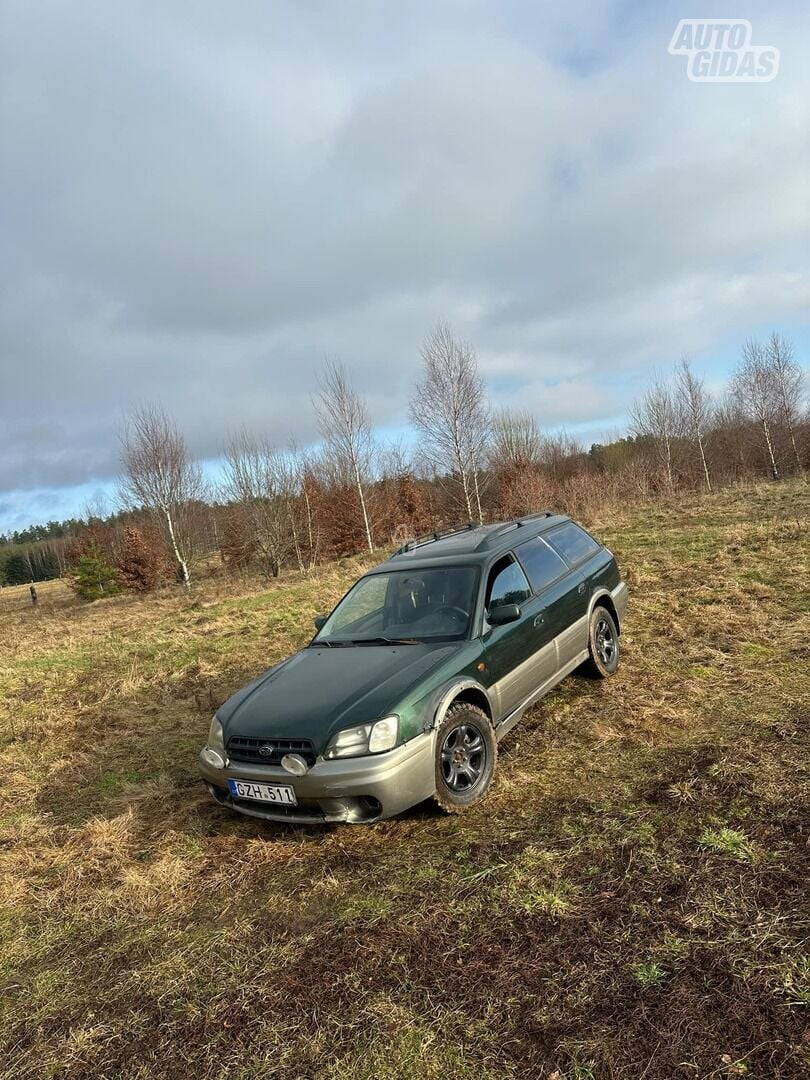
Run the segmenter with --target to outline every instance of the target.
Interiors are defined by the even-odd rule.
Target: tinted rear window
[[[515,548],[516,552],[527,573],[534,592],[537,593],[568,571],[568,566],[558,554],[539,538],[534,538]]]
[[[571,522],[555,530],[547,536],[548,542],[572,565],[581,562],[598,551],[601,546],[575,523]]]

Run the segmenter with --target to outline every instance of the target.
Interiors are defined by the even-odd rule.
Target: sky
[[[194,454],[212,463],[229,432],[245,427],[281,443],[317,439],[311,401],[325,357],[343,360],[381,433],[402,434],[422,341],[440,319],[473,344],[494,405],[530,407],[544,428],[566,427],[587,442],[621,431],[633,398],[652,374],[689,355],[709,386],[720,390],[746,337],[779,330],[792,340],[803,366],[810,357],[810,14],[807,3],[691,3],[398,0],[138,0],[0,0],[0,532],[76,514],[114,490],[122,416],[139,403],[158,402],[175,418]],[[779,75],[768,83],[692,83],[685,59],[667,51],[680,18],[749,18],[754,42],[780,49]]]

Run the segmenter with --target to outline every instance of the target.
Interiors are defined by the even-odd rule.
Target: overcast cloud
[[[437,318],[446,319],[476,346],[496,404],[529,404],[542,424],[602,431],[619,424],[645,373],[689,353],[711,378],[721,378],[746,334],[778,328],[794,339],[806,364],[810,302],[810,30],[806,4],[708,5],[708,15],[751,18],[755,41],[781,49],[780,76],[768,85],[700,85],[687,81],[685,59],[666,52],[678,18],[699,15],[692,6],[591,3],[359,2],[52,2],[0,2],[0,126],[2,221],[0,321],[0,531],[81,509],[80,495],[115,475],[120,416],[137,401],[158,400],[177,417],[195,452],[211,459],[228,430],[243,425],[304,443],[315,436],[310,400],[324,355],[343,358],[367,397],[376,424],[395,430],[403,425],[420,343]]]

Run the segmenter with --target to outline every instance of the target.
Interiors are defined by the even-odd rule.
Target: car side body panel
[[[492,691],[496,704],[496,716],[511,710],[537,684],[541,650],[543,642],[534,621],[539,607],[531,600],[522,605],[520,620],[500,626],[488,627],[483,637],[485,663],[492,681]]]
[[[582,623],[587,614],[587,599],[585,581],[582,575],[576,570],[571,570],[567,575],[546,590],[542,595],[549,628],[557,642],[557,669],[566,665],[587,641],[587,629],[583,638]]]

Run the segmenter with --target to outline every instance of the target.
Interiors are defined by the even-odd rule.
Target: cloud
[[[532,2],[381,5],[362,0],[341,6],[246,2],[233,9],[205,0],[193,12],[181,3],[17,5],[6,9],[0,55],[1,198],[6,211],[0,269],[7,285],[0,300],[0,492],[102,483],[115,472],[120,415],[141,400],[159,400],[176,416],[196,453],[212,458],[229,429],[244,425],[303,442],[316,437],[310,402],[323,357],[342,356],[380,426],[402,426],[421,341],[437,319],[447,319],[476,346],[496,404],[531,400],[543,424],[613,424],[646,371],[689,352],[700,360],[764,322],[806,328],[808,220],[808,26],[789,5],[753,15],[756,36],[782,49],[781,74],[772,84],[698,87],[666,49],[679,13],[667,6],[632,13],[611,3],[556,5]]]

